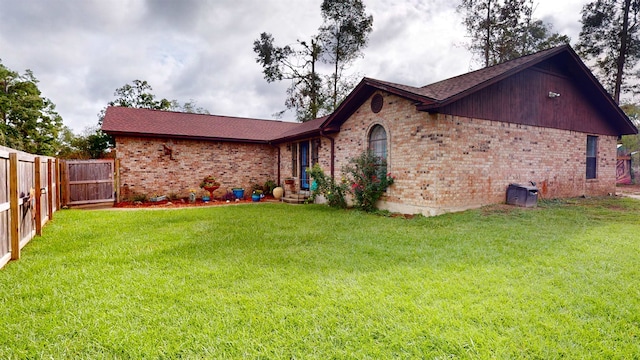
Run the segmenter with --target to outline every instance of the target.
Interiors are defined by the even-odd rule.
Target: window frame
[[[597,179],[598,172],[597,169],[598,142],[598,136],[591,135],[587,135],[586,146],[586,153],[585,151],[586,158],[585,175],[587,180]]]
[[[389,149],[388,143],[389,137],[388,132],[386,128],[381,124],[377,123],[372,125],[368,132],[367,139],[367,149],[377,156],[383,159],[388,163]],[[385,138],[373,139],[374,133],[379,129],[381,129]],[[383,154],[381,155],[377,152],[375,145],[383,143]]]

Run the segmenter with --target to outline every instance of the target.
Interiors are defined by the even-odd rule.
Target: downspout
[[[325,138],[329,139],[330,143],[331,143],[330,160],[330,171],[331,177],[335,182],[335,177],[334,173],[335,165],[334,166],[335,158],[335,142],[333,138],[329,136],[324,133],[324,130],[320,130],[320,135]]]

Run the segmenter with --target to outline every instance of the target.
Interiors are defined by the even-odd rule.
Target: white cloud
[[[287,83],[266,84],[251,46],[262,31],[272,33],[278,45],[284,45],[307,39],[316,32],[321,23],[320,8],[321,0],[290,1],[272,0],[194,0],[182,1],[160,0],[28,0],[3,0],[0,5],[0,56],[4,65],[15,71],[33,70],[43,94],[54,102],[66,125],[78,132],[97,123],[97,113],[111,100],[115,89],[136,79],[148,80],[158,97],[184,102],[193,100],[213,113],[223,115],[268,118],[283,108]],[[462,45],[466,40],[460,17],[455,11],[456,4],[446,0],[403,1],[367,0],[365,5],[374,18],[374,28],[363,58],[357,61],[350,71],[364,76],[412,85],[423,85],[468,71],[471,67],[471,56]],[[568,33],[575,42],[579,29],[580,10],[585,1],[570,0],[564,1],[540,0],[535,16],[553,24],[556,31]]]

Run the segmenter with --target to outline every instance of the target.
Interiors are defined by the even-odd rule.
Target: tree
[[[636,127],[640,127],[640,104],[631,103],[627,103],[620,106],[621,108],[629,118],[633,122]],[[621,137],[620,142],[622,144],[630,151],[640,151],[640,134],[635,134],[631,135],[625,135]]]
[[[157,101],[155,100],[156,96],[151,93],[152,88],[147,81],[138,80],[134,80],[133,85],[127,84],[115,90],[114,95],[119,97],[115,100],[108,103],[111,106],[116,106],[136,108],[142,108],[160,110],[169,110],[172,105],[171,101],[164,98]]]
[[[324,22],[319,29],[319,34],[311,37],[309,41],[297,40],[296,45],[276,46],[273,36],[269,33],[263,32],[253,44],[253,50],[257,55],[256,62],[262,66],[264,78],[268,83],[284,80],[291,80],[291,85],[287,90],[286,109],[295,109],[298,121],[307,121],[335,110],[341,100],[354,86],[343,72],[357,57],[361,56],[361,49],[365,46],[372,27],[373,17],[365,15],[365,8],[361,0],[324,0],[321,7]],[[319,73],[317,65],[319,61],[332,66],[333,74],[324,77]]]
[[[324,61],[334,65],[331,84],[332,91],[331,96],[333,110],[337,107],[339,95],[339,83],[343,72],[354,60],[362,55],[361,51],[366,45],[369,33],[372,31],[373,17],[365,13],[365,7],[361,0],[323,0],[321,7],[321,11],[324,23],[320,28],[320,36],[326,56]]]
[[[274,39],[271,34],[263,32],[258,40],[254,41],[254,52],[258,55],[255,61],[262,66],[264,78],[268,83],[284,80],[291,80],[291,85],[287,90],[286,109],[295,109],[297,120],[304,121],[317,118],[321,105],[325,102],[320,98],[321,92],[322,80],[316,71],[316,67],[321,51],[317,38],[312,38],[310,42],[302,41],[297,41],[299,49],[295,50],[289,45],[282,47],[274,45]],[[279,113],[280,116],[284,111]]]
[[[464,16],[463,22],[471,39],[468,48],[472,53],[481,57],[485,67],[491,66],[529,54],[562,44],[569,43],[570,39],[566,36],[551,32],[552,26],[532,17],[535,8],[532,0],[463,0],[456,10]]]
[[[595,65],[598,70],[597,74],[600,80],[611,94],[616,102],[620,103],[621,94],[623,90],[630,90],[631,86],[625,86],[625,79],[630,75],[638,76],[632,73],[640,58],[640,0],[596,0],[585,5],[582,10],[582,29],[580,33],[577,48],[580,55],[589,60],[595,60]]]
[[[37,86],[38,81],[30,70],[26,70],[23,75],[10,70],[0,63],[0,143],[15,149],[41,155],[54,156],[59,148],[58,135],[62,128],[62,118],[55,110],[55,106],[52,101],[42,96]]]

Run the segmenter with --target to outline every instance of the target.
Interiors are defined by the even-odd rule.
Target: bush
[[[342,172],[348,176],[351,184],[350,191],[353,194],[355,207],[367,212],[372,212],[376,210],[375,204],[386,190],[390,186],[394,183],[394,179],[391,174],[386,172],[386,160],[374,155],[371,151],[367,150],[357,157],[350,160],[348,165],[342,168]]]
[[[263,186],[263,189],[266,195],[272,195],[273,193],[273,189],[277,187],[277,185],[274,180],[268,179]]]
[[[314,183],[312,186],[312,192],[311,196],[308,200],[308,202],[313,202],[318,195],[323,195],[327,201],[328,205],[335,208],[346,208],[347,204],[345,198],[346,188],[346,184],[336,184],[333,178],[326,176],[319,165],[320,164],[315,164],[312,168],[308,169],[309,176],[313,179]]]

